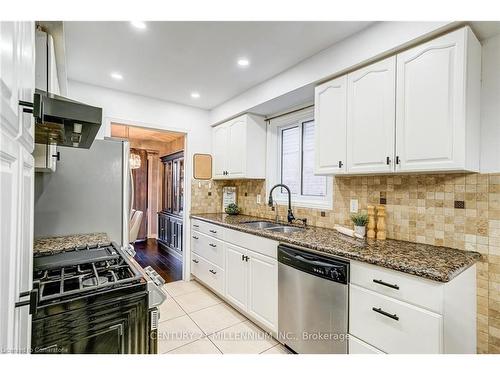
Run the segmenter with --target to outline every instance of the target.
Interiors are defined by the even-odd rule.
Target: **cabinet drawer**
[[[436,354],[442,352],[442,316],[363,288],[351,284],[350,289],[350,320],[349,325],[351,334],[389,354],[426,354]]]
[[[349,354],[383,354],[385,353],[359,339],[351,335],[349,337]]]
[[[224,271],[220,268],[203,258],[198,255],[193,253],[191,259],[192,260],[191,273],[196,277],[206,284],[215,291],[223,295],[224,287]]]
[[[351,283],[371,290],[393,298],[437,312],[442,314],[443,288],[443,283],[440,283],[380,267],[360,262],[351,262],[350,275],[350,281]]]
[[[191,222],[191,230],[200,232],[216,238],[222,238],[222,227],[206,222],[199,220],[193,219]]]
[[[223,243],[220,241],[199,232],[191,231],[191,237],[192,251],[213,263],[219,267],[224,269],[224,262]]]
[[[273,240],[255,235],[242,232],[235,230],[224,228],[224,241],[247,249],[255,252],[261,254],[268,256],[274,259],[277,259],[277,247],[279,243]]]

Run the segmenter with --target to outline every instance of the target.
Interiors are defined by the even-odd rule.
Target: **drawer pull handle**
[[[385,311],[380,308],[373,307],[372,310],[380,314],[390,318],[394,320],[399,321],[399,317],[395,314],[391,314]]]
[[[217,272],[213,270],[209,270],[209,272],[215,275]]]
[[[398,290],[399,290],[399,286],[397,284],[393,284],[387,283],[381,280],[373,279],[373,282],[384,286]]]
[[[200,239],[196,236],[192,236],[193,239],[197,240]]]
[[[214,233],[214,234],[218,232],[215,230],[210,230],[210,233]]]
[[[199,225],[195,224],[193,224],[193,227],[198,228],[199,228]]]
[[[197,264],[199,263],[199,261],[195,259],[192,260],[192,261]]]
[[[208,245],[215,248],[217,246],[215,244],[211,243]]]

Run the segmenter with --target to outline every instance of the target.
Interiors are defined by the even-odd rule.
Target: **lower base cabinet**
[[[239,232],[218,227],[212,237],[207,235],[209,227],[214,231],[212,224],[197,220],[193,220],[191,236],[192,249],[191,264],[191,274],[221,296],[229,303],[269,332],[276,334],[278,329],[278,266],[276,257],[277,251],[277,242],[257,237],[255,241],[249,241],[249,234],[241,233],[241,242],[239,238]],[[223,264],[217,264],[206,259],[206,255],[220,250],[221,245],[223,250]],[[234,242],[245,245],[245,247],[235,245]],[[274,255],[269,249],[276,248]],[[260,253],[259,248],[263,251],[266,255]]]

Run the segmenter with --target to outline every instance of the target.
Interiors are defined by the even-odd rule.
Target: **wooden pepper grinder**
[[[367,238],[370,239],[375,239],[376,237],[375,226],[376,228],[375,217],[375,207],[372,205],[368,205],[367,208],[368,217],[367,230]]]
[[[377,240],[385,240],[386,238],[386,226],[385,217],[386,215],[385,206],[381,205],[377,205]]]

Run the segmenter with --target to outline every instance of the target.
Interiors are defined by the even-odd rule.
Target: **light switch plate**
[[[257,194],[256,198],[256,202],[257,204],[261,204],[261,194]]]
[[[358,211],[358,200],[356,199],[351,199],[350,202],[350,212],[353,213],[357,213]]]

